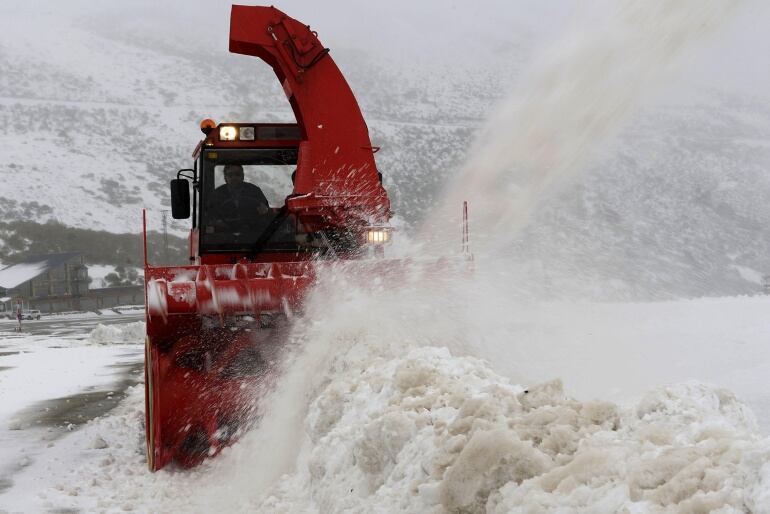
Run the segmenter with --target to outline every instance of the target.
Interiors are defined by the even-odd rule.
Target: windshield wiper
[[[257,254],[261,252],[266,244],[275,233],[280,226],[287,217],[289,213],[287,206],[283,205],[280,209],[273,220],[270,223],[263,233],[259,237],[252,248],[248,256],[252,260]]]

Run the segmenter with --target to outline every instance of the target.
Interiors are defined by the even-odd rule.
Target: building
[[[13,310],[15,305],[21,304],[28,308],[40,309],[45,312],[52,312],[66,310],[80,310],[80,299],[88,295],[88,270],[84,263],[83,255],[79,252],[69,252],[56,254],[29,256],[23,261],[0,269],[0,311]]]
[[[69,311],[97,311],[128,305],[140,305],[144,303],[144,285],[125,285],[93,289],[89,287],[91,280],[81,252],[70,252],[57,254],[29,256],[23,261],[0,269],[0,316],[9,315],[18,304],[24,309],[36,309],[46,313]]]

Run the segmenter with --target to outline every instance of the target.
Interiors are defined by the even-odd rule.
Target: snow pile
[[[360,358],[373,348],[357,343],[348,354],[355,357],[336,359],[334,378],[320,377],[326,384],[310,404],[301,428],[307,439],[299,442],[296,470],[278,478],[266,495],[259,482],[275,465],[272,448],[253,444],[264,437],[262,427],[216,458],[189,472],[169,469],[153,474],[145,470],[142,386],[129,388],[126,400],[108,417],[97,419],[50,450],[49,457],[34,474],[16,475],[17,486],[31,494],[11,497],[10,508],[68,508],[89,511],[206,511],[291,513],[306,512],[514,513],[518,512],[649,513],[743,512],[770,513],[770,441],[757,438],[752,415],[731,393],[694,382],[655,389],[630,410],[603,401],[579,402],[566,395],[558,379],[525,389],[492,372],[486,362],[472,357],[454,357],[446,348],[416,347],[400,357],[386,358],[376,352],[363,370]],[[36,475],[51,487],[38,488]],[[72,455],[84,460],[72,467]]]
[[[88,343],[101,345],[118,344],[143,344],[146,332],[145,326],[145,322],[132,322],[134,323],[117,324],[109,325],[99,324],[90,334],[87,339]]]
[[[311,405],[304,426],[310,441],[298,462],[297,473],[282,478],[259,509],[272,512],[480,512],[503,513],[561,509],[565,512],[770,512],[767,493],[770,465],[762,465],[770,456],[770,444],[756,436],[756,424],[750,411],[729,392],[693,382],[653,390],[632,410],[605,401],[579,402],[566,396],[558,379],[524,390],[492,372],[482,360],[453,357],[447,349],[426,347],[411,350],[405,357],[386,360],[375,358],[363,371],[354,366],[331,381]]]

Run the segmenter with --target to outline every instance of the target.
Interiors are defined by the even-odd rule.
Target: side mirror
[[[190,198],[189,181],[185,179],[178,179],[170,180],[171,198],[171,203],[172,217],[175,219],[186,219],[190,217]]]

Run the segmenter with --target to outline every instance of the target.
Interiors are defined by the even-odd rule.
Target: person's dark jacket
[[[260,210],[264,211],[268,206],[268,202],[262,190],[258,186],[244,181],[236,189],[226,184],[214,189],[209,201],[209,210],[216,222],[226,224],[231,230],[246,228],[254,223],[260,214]]]

